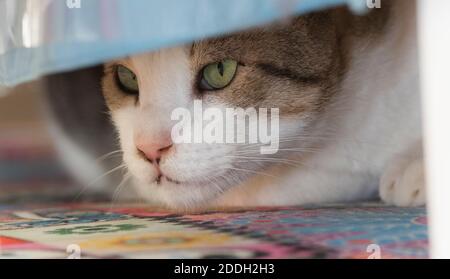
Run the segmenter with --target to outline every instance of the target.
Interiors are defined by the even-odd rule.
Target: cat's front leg
[[[426,201],[425,174],[424,163],[420,145],[417,145],[411,152],[411,150],[405,154],[395,157],[389,164],[381,177],[379,190],[381,199],[388,204],[392,205],[405,207],[410,206],[421,206],[425,205]]]

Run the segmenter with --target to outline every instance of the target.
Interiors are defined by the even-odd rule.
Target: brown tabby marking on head
[[[368,36],[375,38],[384,31],[390,10],[388,1],[382,9],[375,9],[365,16],[352,15],[346,8],[338,8],[297,17],[283,24],[275,24],[234,34],[193,43],[190,49],[192,92],[185,92],[195,98],[210,98],[232,107],[279,108],[282,116],[318,113],[328,105],[339,91],[339,84],[347,69],[349,60],[348,54],[352,45],[353,38]],[[214,92],[211,97],[208,92],[199,92],[198,79],[202,69],[208,64],[230,58],[239,61],[240,65],[235,78],[227,88]],[[114,68],[117,61],[106,65],[103,86],[107,103],[111,110],[115,110],[127,104],[137,103],[135,98],[122,94],[112,93],[121,91],[115,84]],[[128,57],[119,62],[133,70],[133,65]]]

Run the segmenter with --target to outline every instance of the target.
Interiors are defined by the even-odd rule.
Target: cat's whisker
[[[231,155],[227,155],[223,157],[227,157],[230,158],[245,159],[249,159],[266,160],[282,161],[293,162],[291,163],[296,163],[299,161],[295,160],[280,158],[263,157],[253,156],[249,156]]]
[[[96,162],[99,163],[107,159],[113,155],[120,154],[124,153],[123,152],[123,151],[119,149],[120,150],[116,150],[108,153],[101,156],[96,159]]]
[[[239,168],[227,167],[225,169],[237,171],[239,171],[251,173],[265,176],[273,178],[278,178],[278,177],[262,172],[251,170]]]
[[[281,143],[283,139],[292,140],[297,140],[297,139],[301,140],[305,139],[306,140],[320,141],[329,142],[335,142],[337,141],[336,137],[338,134],[334,132],[327,134],[323,134],[322,136],[318,136],[298,135],[290,136],[286,137],[280,136],[280,141]],[[384,148],[382,149],[389,147],[389,145],[388,144],[384,144],[377,142],[370,141],[352,138],[343,136],[344,135],[339,135],[339,141],[346,142],[350,142],[356,144],[367,145],[371,146],[375,148]]]
[[[300,141],[305,140],[317,142],[335,142],[337,133],[333,132],[332,133],[324,134],[321,136],[313,136],[302,134],[287,136],[280,136],[279,141],[281,143],[285,142]],[[376,142],[368,141],[352,138],[346,138],[340,135],[339,140],[345,142],[350,142],[355,144],[366,145],[371,146],[375,148],[382,148],[384,149],[389,147],[389,145],[377,143]],[[251,147],[252,146],[267,145],[267,143],[247,144],[249,143],[239,143],[234,145],[242,146],[241,148]]]
[[[238,159],[243,159],[239,161],[233,161],[236,162],[264,162],[277,163],[281,163],[292,166],[296,167],[300,167],[305,165],[303,164],[298,161],[285,159],[269,158],[248,157],[242,157],[234,156],[236,157],[231,156],[230,157]]]
[[[111,211],[114,206],[114,204],[118,199],[122,189],[128,182],[131,177],[131,175],[132,174],[129,173],[125,174],[121,181],[115,189],[113,193],[113,194],[112,198],[111,203],[110,209]]]
[[[73,200],[74,202],[78,200],[88,189],[94,185],[103,178],[116,171],[123,168],[126,168],[126,165],[122,163],[122,164],[118,166],[98,177],[91,182],[86,185],[85,184],[76,196],[75,196]]]
[[[72,202],[74,202],[78,201],[79,198],[85,193],[88,188],[88,186],[83,186],[81,190],[78,193],[73,199]]]
[[[124,169],[127,167],[126,164],[122,163],[122,164],[108,171],[95,179],[86,186],[90,187],[94,185],[99,181],[111,174],[119,170]]]
[[[369,159],[357,158],[354,157],[349,154],[351,152],[343,152],[339,155],[348,160],[349,160],[363,164],[364,164],[370,161]],[[305,153],[314,154],[318,152],[319,152],[319,150],[313,151],[315,150],[310,150],[310,151],[302,149],[288,148],[290,149],[279,149],[279,151],[284,152],[288,152],[296,154],[300,154]],[[249,153],[241,152],[237,152],[234,154],[241,155],[248,155],[246,154],[255,155],[261,155],[258,151],[260,150],[254,150],[254,152],[247,152]],[[307,166],[308,168],[308,165],[303,163],[302,161],[302,166]],[[266,158],[270,158],[272,157],[268,157]]]
[[[270,143],[258,143],[254,144],[251,144],[239,146],[240,151],[241,150],[254,149],[259,148],[261,147],[270,145]],[[315,150],[319,150],[321,149],[308,147],[303,147],[306,151],[306,149]],[[286,141],[280,140],[279,143],[293,142],[293,139],[292,141],[290,140]]]
[[[292,151],[305,153],[314,154],[318,152],[320,152],[320,150],[316,149],[309,149],[303,148],[299,148],[297,149],[278,149],[277,152],[288,152]],[[263,155],[261,152],[260,148],[254,148],[256,149],[239,150],[234,152],[234,154],[243,155],[247,155],[245,154],[252,155]]]
[[[281,148],[277,150],[280,151],[287,151],[304,152],[317,152],[321,150],[317,149],[301,148]]]
[[[221,188],[216,182],[212,181],[212,179],[217,179],[214,177],[206,177],[206,178],[209,182],[213,184],[213,186],[220,192],[218,193],[223,193],[224,191],[225,190]]]
[[[291,162],[275,161],[267,161],[263,160],[247,159],[248,160],[236,161],[236,163],[262,163],[260,164],[267,163],[279,164],[283,165],[295,167],[300,167],[305,166],[301,164],[289,163]]]
[[[213,178],[217,180],[219,178],[220,178],[228,183],[226,184],[234,185],[238,184],[242,182],[242,178],[241,180],[238,176],[233,176],[233,173],[224,173],[226,174],[215,175]],[[231,180],[231,182],[229,181]],[[231,179],[230,178],[231,176]]]
[[[282,154],[284,155],[288,155],[288,156],[293,154],[297,156],[301,155],[302,153],[307,154],[315,154],[321,151],[319,149],[303,148],[297,148],[295,152],[291,150],[285,149],[280,149],[276,152],[279,154],[289,152],[289,154]],[[231,153],[229,154],[232,155],[236,155],[240,156],[244,155],[255,156],[261,156],[263,159],[265,155],[268,158],[274,158],[275,156],[261,154],[261,149],[259,148],[253,148],[255,149],[238,150]]]

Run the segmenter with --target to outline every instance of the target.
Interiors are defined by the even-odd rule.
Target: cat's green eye
[[[138,94],[139,92],[139,88],[136,74],[126,67],[118,64],[117,69],[117,81],[120,88],[126,92],[130,94]]]
[[[234,60],[230,59],[225,60],[220,62],[212,63],[208,65],[203,69],[201,78],[199,86],[203,90],[217,90],[222,89],[229,85],[232,81],[237,71],[238,62]]]

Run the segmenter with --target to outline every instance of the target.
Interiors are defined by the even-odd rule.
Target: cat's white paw
[[[410,160],[402,159],[394,161],[380,179],[380,196],[382,200],[388,204],[402,207],[415,206],[425,206],[426,200],[425,177],[423,159],[421,157]]]

